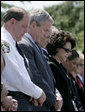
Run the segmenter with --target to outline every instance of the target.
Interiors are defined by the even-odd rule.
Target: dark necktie
[[[25,66],[31,78],[32,78],[32,74],[29,68],[30,68],[28,62],[27,64],[26,58],[23,52],[17,43],[16,41],[16,47],[19,53],[23,58],[24,60]]]
[[[25,63],[26,68],[27,66],[27,64],[26,59],[21,49],[16,42],[16,47],[19,53],[23,58]]]
[[[43,53],[45,56],[46,57],[50,58],[50,56],[48,52],[47,50],[46,52],[46,50],[42,48]]]

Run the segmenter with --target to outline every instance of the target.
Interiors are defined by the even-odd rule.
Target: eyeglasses
[[[84,66],[84,64],[83,64],[79,64],[77,65]]]
[[[62,49],[64,49],[67,53],[72,52],[72,50],[62,47]]]

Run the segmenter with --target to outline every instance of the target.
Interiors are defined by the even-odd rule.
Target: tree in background
[[[83,51],[84,47],[84,1],[67,1],[65,2],[61,3],[63,4],[53,6],[48,8],[45,8],[46,12],[47,10],[53,18],[55,22],[54,23],[55,26],[59,29],[71,32],[74,37],[75,39],[76,37],[77,45],[75,49]],[[12,7],[14,5],[9,5],[2,2],[1,3],[1,7],[5,9]],[[1,12],[1,25],[3,25],[3,16],[4,12]],[[25,1],[20,1],[20,2],[24,4]],[[27,1],[30,2],[32,1]]]
[[[75,39],[76,37],[77,44],[75,49],[81,50],[81,52],[84,48],[84,1],[69,1],[65,2],[63,4],[54,6],[47,8],[44,9],[47,10],[53,18],[55,22],[54,23],[55,26],[59,29],[60,29],[71,32],[74,37]]]

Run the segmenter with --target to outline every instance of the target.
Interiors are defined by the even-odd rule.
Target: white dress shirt
[[[3,56],[5,60],[5,67],[2,73],[1,78],[2,82],[5,84],[8,89],[8,90],[13,91],[18,91],[28,95],[36,99],[40,97],[42,93],[42,89],[37,86],[32,82],[28,73],[25,67],[24,60],[23,58],[19,53],[16,47],[16,42],[8,31],[3,27],[1,29],[1,39],[2,43],[4,41],[8,43],[10,48],[10,52],[8,53],[3,54]]]

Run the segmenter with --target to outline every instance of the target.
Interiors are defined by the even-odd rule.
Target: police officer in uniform
[[[8,53],[3,54],[3,57],[5,61],[5,68],[4,68],[2,73],[2,77],[1,77],[3,82],[6,86],[9,91],[9,95],[13,96],[17,101],[18,99],[18,111],[31,111],[31,107],[29,101],[30,100],[34,105],[38,105],[38,106],[42,105],[46,98],[46,96],[43,90],[34,84],[31,80],[29,73],[29,70],[28,72],[25,66],[25,63],[23,58],[18,51],[18,49],[16,47],[16,42],[20,40],[21,40],[21,38],[27,30],[28,25],[29,21],[29,16],[27,12],[22,8],[16,7],[12,7],[5,13],[4,18],[4,25],[1,29],[1,41],[6,42],[4,43],[9,45],[9,47],[5,45],[6,49],[4,50],[8,50],[8,48],[10,52]]]

